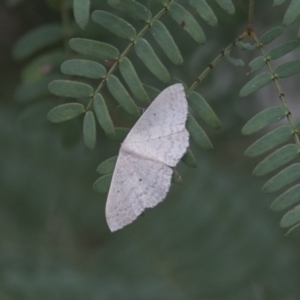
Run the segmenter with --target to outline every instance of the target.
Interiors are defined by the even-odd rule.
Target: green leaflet
[[[292,0],[285,14],[282,22],[284,26],[288,26],[289,25],[293,22],[294,22],[296,18],[300,15],[300,1],[298,0]]]
[[[106,75],[106,71],[105,67],[98,63],[93,61],[81,59],[72,59],[64,62],[61,66],[61,71],[63,74],[70,75],[80,76],[93,79],[97,79],[102,78]]]
[[[100,163],[96,170],[99,174],[103,174],[104,175],[113,173],[117,160],[118,156],[114,156]]]
[[[275,69],[275,73],[277,76],[282,78],[291,76],[300,72],[300,60],[296,60],[288,62],[287,62],[280,65]]]
[[[263,34],[259,40],[260,42],[261,43],[265,45],[272,42],[274,40],[283,32],[283,27],[279,26],[281,27],[276,27],[268,31],[264,34]]]
[[[242,134],[247,135],[253,134],[254,133],[269,125],[282,119],[286,116],[286,112],[284,107],[280,106],[276,106],[274,107],[268,108],[257,114],[253,117],[246,123],[242,129]]]
[[[281,57],[299,47],[300,43],[300,41],[296,40],[293,40],[288,42],[277,46],[272,49],[268,52],[268,56],[272,59],[276,59]]]
[[[123,141],[126,137],[130,131],[130,129],[129,128],[119,127],[115,127],[115,135],[109,135],[110,138],[118,141],[123,142]]]
[[[298,224],[290,228],[286,234],[285,235],[285,236],[289,235],[290,236],[297,236],[298,238],[300,230],[300,225],[298,222]]]
[[[247,83],[244,85],[239,94],[240,97],[244,97],[249,95],[255,91],[265,86],[270,83],[273,79],[273,75],[269,72],[264,72],[262,73],[261,73],[256,76]]]
[[[163,23],[157,20],[155,20],[152,24],[150,31],[155,39],[172,63],[178,65],[183,63],[183,59],[179,50],[173,38],[168,30]]]
[[[183,29],[187,31],[192,38],[197,42],[201,44],[205,43],[206,40],[205,35],[202,29],[198,23],[190,13],[182,6],[176,3],[174,3],[170,5],[168,12],[169,12],[171,17],[181,26],[183,26]]]
[[[206,0],[188,0],[189,4],[196,9],[197,12],[201,17],[204,20],[211,26],[217,27],[218,23],[217,18],[210,6],[207,4]]]
[[[254,177],[255,176],[262,176],[267,174],[273,171],[294,159],[298,156],[299,152],[299,149],[297,145],[293,144],[288,144],[277,150],[268,156],[262,161],[257,165],[253,172]]]
[[[145,104],[149,104],[150,100],[134,68],[134,67],[131,62],[127,57],[123,57],[119,62],[119,69],[121,74],[135,98]]]
[[[90,6],[90,0],[73,0],[73,7],[74,17],[77,24],[81,29],[85,29],[84,28],[88,22],[89,18]]]
[[[209,150],[213,149],[213,146],[210,140],[207,135],[202,128],[197,122],[191,114],[188,114],[187,122],[186,126],[191,136],[196,143],[204,149]]]
[[[216,1],[220,6],[223,10],[229,14],[233,14],[235,13],[235,9],[233,4],[231,0],[216,0]]]
[[[12,55],[15,60],[23,60],[27,58],[37,52],[41,50],[62,40],[63,36],[62,29],[60,24],[49,24],[47,25],[41,26],[28,32],[18,40],[13,49]]]
[[[179,173],[176,169],[173,169],[172,177],[171,182],[172,180],[172,183],[178,184],[182,184],[182,179]]]
[[[292,187],[275,199],[271,206],[271,209],[276,211],[283,210],[295,203],[299,201],[300,201],[300,184],[296,184],[298,185]]]
[[[227,61],[231,64],[236,67],[241,67],[245,66],[245,64],[243,60],[241,59],[237,59],[230,57],[230,52],[229,51],[225,52],[225,55],[224,55]]]
[[[85,108],[82,104],[78,103],[66,103],[68,104],[63,104],[55,107],[51,110],[49,112],[47,116],[48,120],[54,123],[58,123],[70,120],[84,113],[85,109]]]
[[[93,105],[97,119],[100,125],[107,135],[111,136],[115,135],[115,129],[104,100],[101,94],[99,93],[98,93],[94,96]]]
[[[134,27],[125,20],[116,16],[115,15],[105,11],[97,10],[92,13],[92,19],[95,23],[99,24],[117,36],[128,40],[133,41],[136,35],[136,32]]]
[[[16,90],[15,95],[16,100],[20,103],[27,103],[34,100],[41,98],[46,97],[51,95],[48,87],[50,83],[54,80],[61,78],[63,78],[60,74],[51,74],[47,75],[33,82],[19,86]]]
[[[257,49],[257,45],[256,44],[244,43],[245,42],[238,41],[237,43],[236,41],[236,46],[243,50],[249,50],[249,51]]]
[[[182,162],[187,166],[191,168],[195,168],[197,167],[197,163],[195,158],[191,150],[190,149],[189,147],[187,150],[187,151],[181,159]]]
[[[58,96],[65,97],[69,97],[78,99],[80,98],[91,97],[93,94],[93,89],[90,85],[83,83],[74,81],[66,80],[54,80],[49,84],[49,88],[50,92]]]
[[[283,228],[285,228],[293,225],[299,222],[300,220],[300,205],[299,205],[294,208],[286,213],[283,217],[280,223],[280,226]]]
[[[140,112],[139,109],[129,94],[120,81],[116,76],[112,75],[110,75],[107,79],[107,86],[110,92],[120,105],[122,105],[125,110],[130,114],[134,116],[140,116]]]
[[[300,178],[300,164],[296,163],[288,167],[283,170],[266,182],[267,183],[263,186],[262,191],[265,193],[269,193],[277,191],[282,188],[292,183],[296,180]]]
[[[136,52],[138,56],[148,69],[159,79],[164,82],[169,82],[171,78],[170,79],[170,75],[168,71],[157,56],[154,51],[150,45],[145,39],[139,38],[136,42],[135,46],[134,47]]]
[[[93,185],[93,189],[98,193],[107,193],[109,190],[110,185],[112,178],[112,174],[107,174],[109,175],[105,175],[96,180],[94,184]]]
[[[221,127],[221,123],[220,121],[210,106],[204,98],[199,94],[195,92],[191,92],[188,96],[188,103],[203,120],[206,123],[210,126],[216,129],[220,129]]]
[[[139,3],[135,1],[131,0],[108,0],[107,3],[114,8],[125,12],[135,19],[139,21],[143,21],[147,23],[150,22],[150,21],[152,17],[151,13],[146,7]]]
[[[94,115],[92,111],[88,111],[85,115],[83,123],[83,134],[84,142],[87,147],[88,148],[92,150],[95,148],[96,142],[96,127]]]
[[[289,139],[292,135],[293,131],[291,127],[287,125],[283,125],[275,129],[263,136],[255,142],[245,151],[245,155],[249,157],[255,157],[264,153],[283,143]]]
[[[50,76],[50,72],[52,74],[57,71],[59,71],[60,66],[67,58],[65,52],[61,49],[52,49],[52,50],[45,52],[39,56],[38,56],[32,60],[22,69],[21,74],[21,82],[26,84],[31,83],[46,76]],[[63,79],[63,77],[60,78]],[[57,79],[59,78],[54,78]]]
[[[145,89],[148,95],[151,102],[159,95],[160,91],[157,89],[151,86],[150,86],[143,84],[143,86]]]
[[[266,61],[264,57],[262,56],[260,56],[252,60],[249,64],[249,66],[251,70],[251,72],[254,72],[262,68],[266,63]]]
[[[88,39],[80,38],[72,38],[69,42],[70,48],[75,51],[81,54],[93,57],[101,60],[105,60],[110,59],[117,60],[119,56],[119,52],[118,49],[106,43],[101,42]]]

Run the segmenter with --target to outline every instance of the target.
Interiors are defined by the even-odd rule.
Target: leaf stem
[[[106,78],[110,75],[117,69],[119,62],[122,58],[128,54],[135,44],[137,39],[141,38],[151,27],[153,22],[154,21],[161,18],[167,11],[169,6],[174,3],[178,1],[179,0],[171,0],[168,4],[167,6],[166,6],[157,13],[142,29],[136,36],[134,40],[130,42],[130,43],[123,51],[120,55],[119,57],[114,63],[107,73],[106,77],[102,79],[100,83],[96,89],[93,96],[91,98],[86,108],[86,111],[89,110],[92,104],[93,100],[95,94],[99,93],[104,86],[106,82]]]
[[[254,32],[251,32],[251,37],[253,38],[265,59],[266,61],[267,66],[269,70],[273,76],[273,81],[275,84],[282,104],[286,110],[286,116],[289,123],[289,124],[293,130],[295,142],[299,148],[300,150],[300,142],[298,129],[296,127],[294,122],[290,111],[283,91],[279,83],[278,77],[277,76],[271,64],[270,59],[267,54],[264,50],[262,45]]]
[[[220,54],[210,63],[209,64],[201,74],[197,77],[195,81],[188,90],[187,93],[187,94],[191,92],[196,89],[196,88],[208,74],[221,60],[224,56],[227,51],[229,51],[236,46],[236,43],[244,39],[245,37],[249,36],[249,30],[248,30],[246,31],[245,31],[236,39],[220,52]]]

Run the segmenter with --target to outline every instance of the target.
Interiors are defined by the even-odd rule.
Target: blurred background
[[[241,129],[245,122],[264,107],[280,105],[276,91],[271,85],[246,98],[238,98],[239,90],[249,79],[248,68],[237,68],[222,60],[196,90],[206,98],[221,120],[223,127],[219,132],[203,125],[214,146],[214,151],[204,151],[192,142],[191,146],[199,167],[193,170],[180,163],[178,169],[183,180],[181,185],[173,185],[165,201],[153,209],[148,210],[134,223],[115,233],[110,233],[105,220],[105,195],[96,194],[91,188],[97,177],[96,169],[100,162],[118,153],[120,144],[107,138],[98,126],[96,150],[90,151],[83,145],[81,117],[57,126],[45,120],[49,109],[59,104],[58,98],[47,93],[38,95],[34,101],[28,102],[24,85],[33,82],[40,75],[24,74],[25,69],[40,53],[20,61],[12,54],[16,42],[27,32],[44,24],[63,21],[58,8],[60,1],[42,0],[0,1],[0,300],[89,299],[148,299],[263,300],[300,300],[300,248],[299,237],[291,238],[284,237],[285,231],[278,227],[282,212],[274,213],[268,208],[275,195],[266,195],[260,192],[264,179],[252,177],[251,172],[259,160],[245,158],[242,153],[261,133],[252,137],[240,135]],[[217,5],[211,4],[220,22],[217,28],[210,27],[193,12],[206,33],[207,43],[200,47],[175,23],[168,17],[162,20],[171,32],[185,60],[183,66],[172,66],[157,46],[158,54],[171,72],[173,80],[182,79],[188,86],[221,51],[247,28],[248,1],[235,0],[236,12],[234,16],[227,15]],[[272,8],[272,0],[256,2],[253,27],[259,36],[280,23],[287,5]],[[127,44],[90,21],[86,29],[74,28],[71,35],[92,38],[111,43],[122,51]],[[294,116],[298,116],[299,76],[281,82]],[[160,89],[167,86],[155,79],[132,52],[131,57],[143,82]],[[247,62],[260,54],[235,48],[232,55]],[[121,120],[113,111],[116,102],[107,94],[114,123],[132,126],[132,122]],[[283,41],[296,37],[298,28],[296,24],[289,27],[279,39]],[[116,12],[102,0],[94,0],[91,8]],[[156,1],[141,1],[154,12],[160,10]],[[295,51],[283,60],[299,57],[299,52]],[[48,49],[62,49],[63,43],[57,44]],[[128,18],[138,29],[143,25]]]

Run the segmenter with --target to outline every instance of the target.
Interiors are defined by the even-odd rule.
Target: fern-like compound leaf
[[[149,104],[150,100],[148,95],[145,90],[135,70],[133,65],[130,60],[126,57],[123,57],[119,62],[119,66],[120,72],[130,90],[136,99],[145,104]]]
[[[153,36],[164,52],[170,60],[170,61],[176,65],[182,64],[183,63],[183,59],[179,50],[173,38],[168,30],[163,23],[158,20],[155,20],[152,24],[151,28],[150,30]]]
[[[300,178],[300,164],[296,163],[286,168],[270,179],[269,179],[263,187],[262,190],[264,193],[268,193],[275,192],[283,188],[292,183],[296,180]]]
[[[120,105],[122,105],[125,110],[130,114],[137,117],[140,116],[140,111],[139,109],[123,85],[117,77],[113,75],[110,75],[107,79],[107,86],[110,92]]]
[[[145,21],[143,22],[149,23],[152,17],[152,15],[150,11],[143,5],[133,0],[108,0],[107,2],[110,6],[114,8],[122,11],[126,13],[130,16],[139,21]]]
[[[93,94],[93,89],[90,85],[80,82],[73,81],[67,80],[54,80],[49,84],[49,88],[50,92],[57,96],[75,98],[77,99],[82,98],[91,97]]]
[[[187,166],[191,168],[195,168],[197,167],[197,163],[195,158],[190,148],[188,148],[187,151],[181,159],[182,162]]]
[[[244,97],[249,95],[259,89],[265,86],[270,83],[273,79],[273,75],[269,72],[265,72],[261,73],[256,76],[243,86],[240,92],[240,97]]]
[[[283,78],[291,76],[296,74],[300,72],[300,60],[294,60],[296,61],[292,61],[284,63],[276,68],[275,71],[276,76]]]
[[[274,107],[268,108],[259,113],[254,116],[246,123],[242,129],[242,134],[247,135],[253,134],[254,133],[269,125],[282,119],[286,116],[286,110],[281,106],[276,106]]]
[[[248,64],[251,70],[251,72],[254,72],[260,69],[266,64],[266,59],[262,56],[260,56],[255,58]]]
[[[109,174],[102,176],[96,180],[94,184],[93,185],[93,189],[98,193],[107,193],[109,189],[113,174]]]
[[[296,49],[300,45],[300,41],[298,40],[292,40],[285,43],[279,45],[273,48],[269,51],[267,55],[272,59],[276,59],[281,57],[290,52]]]
[[[295,144],[288,144],[277,150],[268,156],[262,161],[257,165],[253,172],[254,177],[255,176],[262,176],[267,174],[275,170],[280,167],[296,158],[299,154],[299,149],[297,145]]]
[[[98,173],[104,175],[108,174],[112,174],[114,170],[118,155],[111,157],[108,159],[100,163],[96,170],[97,172]]]
[[[288,26],[289,25],[296,20],[296,19],[300,14],[300,1],[298,0],[292,0],[285,14],[282,22],[284,26]]]
[[[298,185],[294,186],[286,191],[275,199],[271,205],[271,209],[276,211],[283,210],[292,205],[300,201],[300,184],[296,184]]]
[[[104,131],[108,136],[113,136],[117,133],[115,133],[115,129],[104,100],[101,94],[97,93],[94,97],[93,102],[93,107],[98,121],[100,125]]]
[[[285,142],[292,136],[293,132],[293,131],[290,126],[286,125],[283,125],[273,130],[260,138],[255,142],[245,151],[245,155],[249,157],[255,157],[260,155],[276,147]]]
[[[172,3],[168,11],[170,15],[179,25],[183,27],[195,41],[201,44],[205,43],[206,40],[205,35],[201,27],[191,14],[182,6],[176,3]]]
[[[300,222],[300,205],[299,205],[294,208],[286,213],[283,217],[280,223],[280,226],[284,228],[289,227],[296,224],[296,223]]]
[[[102,65],[96,62],[88,60],[82,59],[72,59],[64,62],[61,66],[61,72],[66,75],[77,76],[79,76],[94,79],[98,79],[103,78],[106,74],[106,68]]]
[[[300,223],[298,223],[298,224],[290,228],[286,234],[284,235],[289,236],[297,236],[298,238],[300,231]]]
[[[84,28],[87,24],[89,19],[90,5],[90,0],[73,0],[73,7],[74,17],[77,24],[81,29],[85,29]]]
[[[191,114],[188,114],[188,116],[186,126],[192,138],[198,145],[204,149],[209,150],[213,149],[213,146],[210,140],[205,132],[195,119]]]
[[[220,6],[223,10],[229,14],[234,14],[235,12],[235,8],[232,2],[232,0],[216,0],[216,1]]]
[[[92,13],[92,19],[95,23],[99,24],[117,36],[131,41],[134,40],[134,39],[136,35],[136,31],[134,27],[129,23],[127,21],[108,12],[100,10],[97,10]]]
[[[72,38],[69,42],[70,48],[75,51],[81,54],[93,57],[101,60],[105,60],[112,59],[117,60],[119,56],[119,53],[118,49],[111,45],[106,43],[101,42],[88,39],[80,38]]]
[[[158,57],[155,53],[153,49],[150,45],[145,39],[141,38],[139,38],[136,42],[135,47],[135,51],[138,56],[145,65],[149,70],[151,72],[159,79],[164,82],[169,82],[171,78],[169,73],[165,66],[162,63]]]
[[[210,26],[217,27],[218,23],[217,18],[210,6],[207,4],[206,0],[188,0],[189,4],[194,8],[195,8],[197,12],[203,20],[205,20]]]
[[[50,121],[54,123],[58,123],[70,120],[71,119],[75,118],[80,115],[84,113],[85,109],[85,108],[82,104],[78,103],[66,103],[68,104],[63,104],[55,107],[51,110],[49,112],[47,117],[49,121]]]
[[[84,117],[83,126],[83,135],[85,146],[91,150],[92,150],[95,148],[96,142],[96,124],[94,115],[92,111],[88,111],[85,115]]]
[[[216,129],[220,129],[221,127],[221,123],[219,119],[216,115],[213,110],[207,102],[200,94],[195,92],[191,92],[187,97],[189,105],[194,109],[194,110],[203,120],[206,123],[210,126]]]
[[[259,40],[260,42],[261,43],[265,45],[270,43],[274,40],[279,36],[280,36],[283,31],[283,27],[279,26],[272,29],[263,34]]]
[[[236,67],[244,67],[245,65],[244,61],[241,59],[232,58],[230,55],[230,53],[228,50],[225,54],[225,57],[227,61],[231,64]]]

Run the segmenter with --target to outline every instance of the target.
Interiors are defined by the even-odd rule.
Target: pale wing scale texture
[[[173,170],[162,163],[134,156],[122,151],[121,148],[111,184],[111,185],[106,206],[106,214],[107,222],[111,231],[117,230],[134,221],[142,212],[146,208],[153,207],[164,199],[169,189]]]
[[[181,84],[174,84],[161,92],[154,100],[129,133],[123,144],[129,144],[133,141],[138,141],[140,142],[149,139],[149,134],[152,134],[151,138],[159,137],[180,131],[180,128],[184,130],[187,117],[188,107],[183,85]]]
[[[121,146],[118,159],[115,168],[109,192],[106,207],[106,216],[107,222],[111,231],[117,230],[134,221],[142,212],[146,208],[153,207],[164,199],[169,189],[173,170],[171,167],[175,166],[186,151],[189,144],[189,134],[185,127],[188,111],[188,107],[186,98],[182,84],[176,84],[169,87],[159,94],[149,107],[134,126]]]

